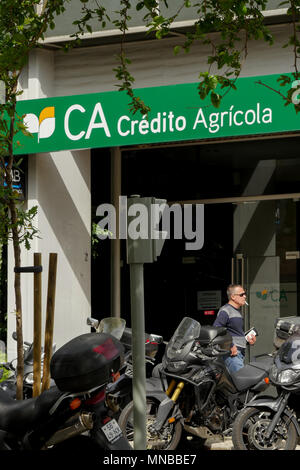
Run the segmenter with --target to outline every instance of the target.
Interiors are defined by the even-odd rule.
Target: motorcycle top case
[[[124,349],[121,343],[117,339],[110,335],[105,333],[88,333],[79,336],[71,340],[55,352],[51,360],[50,367],[51,376],[60,390],[64,392],[83,392],[102,385],[106,385],[111,379],[112,374],[118,371],[123,364],[124,360]]]
[[[275,323],[275,327],[273,344],[278,350],[284,342],[293,334],[298,330],[299,332],[300,326],[300,317],[292,316],[288,317],[282,317],[277,319]]]

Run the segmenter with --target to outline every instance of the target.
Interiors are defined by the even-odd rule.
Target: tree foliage
[[[120,8],[116,13],[118,19],[112,19],[108,16],[105,5],[106,1],[95,1],[95,8],[91,8],[91,3],[87,0],[80,0],[82,4],[82,17],[76,20],[77,32],[71,35],[78,41],[84,32],[92,32],[91,20],[97,18],[102,28],[106,27],[108,22],[112,22],[123,34],[120,44],[120,53],[117,58],[119,64],[115,69],[120,91],[125,91],[131,99],[130,108],[133,113],[140,111],[143,115],[148,113],[149,107],[140,98],[136,96],[133,88],[134,78],[129,70],[131,62],[125,51],[125,38],[131,18],[130,12],[135,8],[138,12],[144,12],[143,22],[147,30],[146,34],[152,34],[156,38],[160,40],[169,35],[175,22],[180,20],[184,9],[193,8],[195,18],[192,30],[185,33],[184,44],[176,45],[173,52],[177,55],[182,51],[188,53],[195,42],[209,47],[211,51],[207,58],[207,66],[205,70],[200,70],[198,90],[200,99],[204,99],[209,96],[213,106],[219,107],[223,96],[231,90],[236,90],[236,83],[248,54],[249,41],[262,41],[267,45],[273,45],[275,39],[266,24],[263,12],[267,9],[268,0],[193,0],[183,0],[178,3],[177,10],[168,16],[162,14],[160,7],[164,5],[164,11],[172,10],[172,0],[120,0]],[[290,0],[282,1],[278,0],[278,8],[286,8],[286,13],[292,24],[292,33],[284,47],[292,47],[291,60],[293,67],[292,77],[283,74],[278,80],[278,89],[273,91],[279,94],[285,101],[285,105],[294,104],[297,113],[300,109],[299,105],[292,101],[293,94],[300,86],[296,85],[284,94],[281,88],[288,83],[291,85],[299,79],[298,62],[300,54],[299,27],[300,0]]]
[[[14,154],[15,148],[18,144],[17,136],[18,132],[28,133],[23,123],[23,117],[16,114],[16,104],[18,96],[23,92],[18,89],[18,82],[20,74],[28,60],[30,51],[38,46],[40,41],[44,38],[44,34],[48,27],[54,27],[54,17],[64,11],[65,0],[55,0],[40,2],[40,0],[1,0],[0,5],[0,81],[5,85],[5,102],[0,104],[0,243],[4,243],[11,239],[13,244],[15,267],[19,268],[21,264],[21,244],[25,244],[26,249],[30,248],[30,242],[37,232],[33,224],[37,209],[36,207],[26,210],[20,205],[19,196],[16,192],[13,185],[13,170],[18,164]],[[15,288],[17,347],[17,399],[23,399],[23,372],[24,368],[23,345],[22,314],[21,282],[20,273],[15,272],[14,290]]]

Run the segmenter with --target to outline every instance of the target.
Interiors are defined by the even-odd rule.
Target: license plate
[[[115,441],[122,435],[122,432],[116,420],[114,419],[113,419],[110,421],[101,428],[109,442],[113,443]]]

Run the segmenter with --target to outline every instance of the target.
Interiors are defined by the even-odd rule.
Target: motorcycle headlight
[[[169,369],[173,369],[178,370],[186,366],[186,363],[183,361],[174,361],[176,362],[171,362],[167,364],[167,368]]]
[[[300,371],[295,371],[291,369],[286,369],[278,374],[277,381],[278,382],[282,384],[291,384],[300,378]]]
[[[274,382],[277,382],[277,378],[278,370],[276,366],[274,365],[273,365],[270,370],[269,373],[269,379]]]
[[[31,385],[33,385],[34,380],[33,379],[33,373],[30,373],[26,375],[24,380],[26,384]]]

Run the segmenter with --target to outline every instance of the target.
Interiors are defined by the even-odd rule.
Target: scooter
[[[132,329],[125,327],[126,323],[124,319],[117,319],[110,317],[103,318],[101,321],[88,317],[87,324],[97,331],[102,332],[109,333],[116,336],[116,333],[114,325],[115,321],[118,320],[122,322],[124,326],[124,330],[121,337],[119,339],[123,345],[125,350],[125,359],[123,367],[120,371],[120,377],[114,382],[108,384],[106,391],[106,400],[110,407],[114,412],[116,418],[118,418],[120,414],[125,407],[132,399],[132,376],[133,372],[132,355]],[[145,333],[145,350],[146,372],[146,377],[148,378],[152,377],[154,369],[158,366],[164,345],[163,337],[159,335]]]
[[[96,455],[99,450],[129,450],[130,448],[105,401],[105,391],[107,384],[115,378],[124,361],[124,347],[114,336],[103,333],[88,333],[76,337],[57,350],[52,357],[50,365],[51,376],[56,385],[37,397],[24,400],[15,400],[0,388],[0,450],[17,450],[72,449],[72,454],[83,451],[92,447]]]

